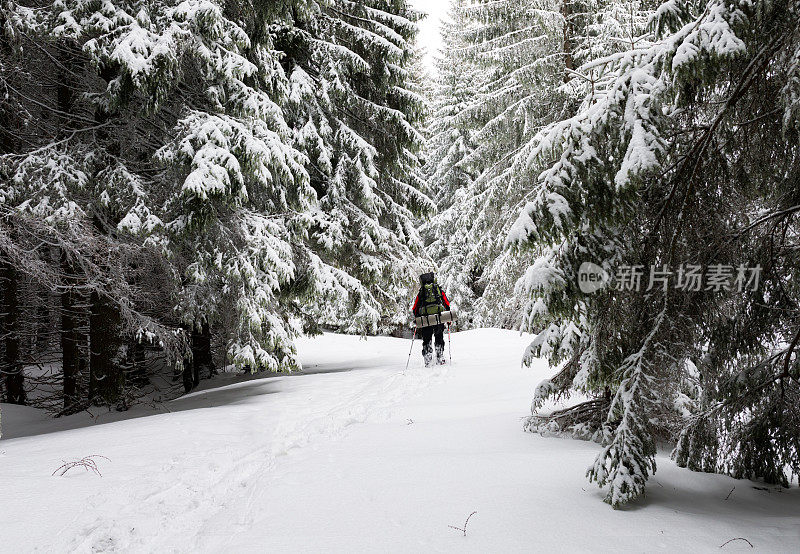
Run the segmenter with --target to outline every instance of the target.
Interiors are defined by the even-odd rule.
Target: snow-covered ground
[[[645,499],[617,512],[601,502],[602,493],[582,477],[597,449],[593,443],[529,435],[520,430],[535,384],[551,371],[544,363],[532,369],[520,369],[519,360],[529,337],[495,329],[453,334],[453,365],[432,369],[421,368],[418,342],[410,370],[404,372],[409,340],[329,335],[301,341],[300,349],[305,368],[302,374],[253,378],[224,375],[203,384],[202,390],[168,404],[169,411],[140,407],[123,414],[102,414],[94,422],[85,414],[50,421],[31,409],[2,405],[4,437],[0,444],[0,552],[383,552],[718,551],[727,540],[742,537],[763,553],[800,551],[800,492],[679,469],[664,455]],[[102,477],[76,468],[62,477],[50,475],[61,463],[95,454]],[[743,539],[725,544],[724,551],[752,551]],[[455,529],[474,510],[465,535]]]

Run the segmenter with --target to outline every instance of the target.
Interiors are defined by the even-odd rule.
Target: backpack
[[[442,295],[441,290],[438,284],[434,282],[429,282],[422,285],[420,292],[420,298],[421,304],[419,310],[420,315],[431,315],[440,313],[443,311],[443,307],[441,297]]]

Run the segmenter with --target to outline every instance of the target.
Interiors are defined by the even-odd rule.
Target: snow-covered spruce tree
[[[643,33],[654,10],[660,3],[656,0],[585,0],[566,3],[561,11],[570,13],[570,28],[572,33],[568,40],[571,46],[571,63],[569,69],[573,70],[592,60],[635,48],[644,41],[648,41],[649,35]],[[577,80],[574,84],[591,82],[591,73]],[[579,75],[571,74],[567,77],[579,77]]]
[[[445,212],[441,219],[457,222],[454,239],[463,242],[453,244],[451,249],[458,254],[448,273],[451,280],[462,285],[475,296],[474,321],[480,325],[516,326],[519,301],[509,291],[525,266],[519,259],[503,253],[503,241],[513,220],[507,215],[516,211],[524,191],[517,178],[522,166],[518,162],[523,149],[533,135],[546,124],[566,116],[570,98],[558,89],[563,82],[569,57],[563,48],[570,31],[560,2],[549,0],[510,0],[498,2],[475,2],[461,8],[469,25],[462,25],[458,32],[462,44],[457,55],[476,68],[481,78],[472,81],[473,95],[465,100],[457,119],[468,129],[470,149],[458,164],[472,175],[461,191],[455,217]]]
[[[529,251],[537,258],[518,285],[518,293],[530,298],[524,328],[540,330],[527,356],[544,356],[563,369],[536,389],[534,411],[548,399],[580,390],[599,399],[573,409],[566,423],[601,423],[594,435],[604,446],[587,476],[608,489],[606,500],[616,507],[642,494],[647,477],[655,470],[655,439],[682,430],[676,453],[679,465],[782,483],[800,471],[797,443],[800,432],[797,309],[798,165],[798,5],[793,2],[709,1],[689,4],[671,0],[660,5],[652,20],[652,37],[635,40],[632,48],[590,61],[575,71],[598,76],[575,116],[547,127],[532,140],[529,168],[536,184],[509,238],[521,254]],[[641,290],[629,279],[590,295],[581,293],[577,281],[578,267],[589,260],[612,274],[623,265],[643,267]],[[683,418],[675,408],[685,407],[686,388],[697,382],[699,369],[700,412]],[[709,269],[700,286],[694,286],[680,264],[695,264]],[[761,267],[758,284],[747,269]],[[538,426],[542,419],[533,417],[528,425]],[[666,266],[676,274],[658,274]],[[712,274],[730,279],[708,280]]]
[[[165,225],[170,243],[167,250],[185,281],[176,306],[182,320],[196,329],[224,324],[227,337],[225,348],[232,364],[271,371],[298,368],[293,339],[296,335],[279,298],[297,275],[292,243],[303,241],[305,230],[304,216],[316,200],[304,167],[305,156],[293,146],[291,132],[280,106],[288,93],[288,83],[264,19],[270,8],[258,4],[221,6],[207,2],[170,15],[190,30],[189,40],[178,45],[192,63],[179,80],[188,84],[186,105],[172,130],[173,138],[156,152],[156,157],[168,170],[167,186],[176,191],[166,203]],[[176,67],[188,67],[183,61]]]
[[[295,133],[297,147],[307,154],[306,168],[319,202],[309,214],[309,240],[300,248],[299,259],[308,276],[305,294],[308,300],[297,310],[310,327],[318,323],[334,326],[346,332],[373,332],[402,324],[407,314],[408,289],[412,284],[422,247],[414,219],[432,209],[419,171],[422,136],[417,128],[422,122],[425,100],[413,90],[416,86],[410,71],[415,59],[413,43],[420,14],[410,9],[404,1],[355,3],[347,1],[320,2],[318,10],[296,19],[296,28],[287,30],[281,41],[302,45],[305,55],[288,57],[283,62],[291,84],[287,114]]]
[[[422,104],[421,131],[427,142],[428,128],[432,119],[432,105],[435,94],[436,83],[427,65],[426,60],[430,55],[426,47],[422,46],[416,41],[413,48],[408,70],[409,76],[409,80],[408,87],[410,91],[417,95],[419,100]],[[431,192],[427,188],[425,192]]]
[[[104,131],[110,122],[104,120],[104,109],[85,96],[93,85],[80,51],[69,41],[57,43],[52,34],[53,22],[51,9],[59,8],[48,3],[33,9],[9,2],[3,9],[2,78],[6,91],[4,109],[9,116],[3,128],[3,148],[0,169],[3,183],[0,204],[2,211],[2,256],[13,265],[17,275],[65,297],[75,287],[92,292],[92,309],[97,321],[89,330],[95,337],[89,387],[93,400],[99,403],[115,404],[121,396],[120,373],[114,359],[119,356],[119,339],[122,332],[162,328],[135,308],[129,281],[123,275],[128,265],[143,254],[142,250],[117,242],[109,228],[110,223],[124,208],[113,203],[121,196],[136,197],[131,189],[112,191],[99,183],[119,170],[105,148],[118,143]],[[65,273],[80,273],[78,282],[66,286]],[[27,363],[39,361],[34,353],[25,351],[23,356]],[[74,309],[66,304],[61,311],[63,317]],[[23,327],[18,323],[11,335],[19,335]],[[64,388],[70,387],[71,377],[65,377]],[[126,331],[118,331],[115,326],[126,324]],[[165,346],[171,342],[170,337],[164,337]],[[58,271],[63,262],[66,271]]]
[[[459,313],[459,325],[469,327],[473,316],[475,301],[481,292],[477,282],[482,271],[480,267],[464,267],[468,264],[467,255],[470,248],[466,241],[471,220],[463,204],[476,176],[475,170],[463,163],[475,147],[473,135],[479,123],[470,117],[468,110],[474,103],[485,74],[483,70],[468,53],[470,44],[466,39],[475,23],[466,16],[467,1],[452,2],[447,21],[441,25],[442,47],[436,58],[437,79],[434,94],[433,110],[426,145],[426,159],[425,174],[430,186],[430,194],[437,207],[437,213],[421,227],[427,251],[439,267],[440,281],[450,297],[453,306]]]
[[[458,70],[476,66],[480,69],[464,88],[470,99],[462,103],[458,120],[463,128],[469,128],[473,145],[465,160],[458,163],[459,168],[470,168],[473,178],[461,191],[459,205],[451,210],[443,210],[435,220],[441,220],[445,229],[439,240],[453,240],[452,256],[436,251],[445,274],[464,296],[478,302],[477,310],[468,306],[467,312],[476,311],[478,324],[516,326],[521,308],[519,299],[508,293],[526,265],[520,259],[503,251],[502,243],[513,220],[505,215],[519,211],[525,187],[517,186],[527,166],[529,140],[543,126],[571,115],[582,97],[591,89],[594,75],[576,75],[574,69],[588,60],[629,48],[638,41],[648,13],[639,0],[566,1],[544,0],[518,0],[506,2],[479,2],[456,6],[462,13],[457,27],[444,29],[448,36],[461,37],[461,44],[449,57],[458,62]],[[446,171],[447,164],[438,164],[438,172]],[[438,173],[432,170],[434,183]]]
[[[200,369],[212,365],[211,344],[220,342],[230,361],[255,370],[297,368],[292,317],[301,316],[309,329],[317,322],[337,322],[351,330],[369,331],[398,320],[405,309],[403,282],[419,242],[411,219],[431,206],[420,190],[417,123],[421,113],[419,96],[409,90],[410,48],[418,15],[401,2],[367,4],[343,2],[238,3],[203,0],[155,2],[54,2],[33,7],[3,4],[2,83],[8,91],[0,106],[13,124],[3,128],[2,205],[25,232],[4,234],[3,257],[34,276],[17,255],[43,235],[64,254],[49,258],[49,272],[39,272],[42,281],[55,286],[68,314],[88,299],[93,308],[62,319],[65,404],[71,369],[88,360],[97,390],[88,392],[98,403],[115,404],[132,383],[125,365],[143,338],[170,351],[175,362],[183,359],[185,388],[197,385]]]
[[[638,42],[648,15],[638,0],[605,0],[596,2],[575,0],[523,0],[474,6],[472,14],[485,23],[475,52],[494,71],[495,79],[483,88],[480,106],[494,106],[491,116],[476,136],[481,146],[471,156],[483,168],[473,187],[475,222],[470,231],[470,243],[480,245],[472,254],[485,260],[484,289],[478,308],[485,324],[512,327],[519,326],[522,307],[519,297],[509,293],[527,265],[526,261],[505,252],[502,246],[514,220],[506,216],[509,212],[516,213],[522,208],[529,181],[527,170],[532,137],[546,125],[573,115],[584,95],[590,91],[594,77],[575,74],[575,68],[600,55],[607,55],[629,48]]]
[[[65,93],[35,101],[36,108],[64,116],[64,125],[37,129],[37,138],[44,146],[9,159],[12,183],[17,190],[7,198],[14,208],[51,222],[54,234],[64,228],[82,229],[75,236],[93,236],[111,256],[127,243],[146,255],[141,259],[100,260],[105,282],[128,289],[136,279],[136,268],[165,266],[147,263],[148,257],[171,262],[157,281],[150,280],[147,292],[113,296],[90,280],[92,310],[88,317],[91,348],[89,397],[94,402],[116,405],[126,384],[121,367],[126,356],[123,335],[147,336],[166,348],[170,342],[187,342],[189,336],[178,328],[199,329],[230,314],[235,336],[230,348],[237,363],[276,368],[284,357],[292,368],[290,335],[273,304],[276,290],[291,279],[290,230],[281,217],[289,205],[307,205],[313,191],[303,184],[302,154],[290,146],[289,130],[273,97],[281,77],[276,53],[253,41],[241,26],[231,21],[216,2],[135,2],[57,2],[31,14],[21,9],[14,32],[29,34],[52,59]],[[144,306],[151,314],[148,325],[140,318],[125,317],[126,312],[140,314]],[[78,280],[88,280],[81,258],[68,264],[79,269]],[[57,57],[66,51],[69,65]],[[187,383],[196,385],[196,374]]]
[[[605,63],[593,64],[594,60],[622,53],[648,44],[652,36],[646,29],[651,14],[650,3],[637,0],[591,0],[584,2],[562,2],[560,12],[563,16],[563,84],[550,83],[550,90],[565,97],[562,113],[556,115],[555,120],[563,119],[560,115],[577,111],[582,101],[593,98],[596,86],[600,85],[607,70]],[[571,428],[573,433],[588,438],[597,430],[610,398],[610,389],[601,387],[599,397],[580,406],[557,412],[541,420],[535,417],[528,423],[532,428]],[[537,393],[533,406],[534,414],[545,399],[551,396],[561,397],[569,394],[571,384],[577,370],[579,359],[571,360],[554,379],[548,380]],[[541,147],[538,135],[523,147],[514,159],[516,171],[512,177],[520,180],[523,187],[537,178],[536,174],[529,171],[529,167],[538,154],[535,150]],[[528,257],[538,258],[537,264],[547,261],[550,245],[540,240],[528,246],[535,246],[524,253]],[[523,325],[534,331],[541,331],[538,320],[523,321]],[[565,327],[565,336],[572,338],[573,330],[568,323]],[[524,311],[531,312],[530,303]],[[547,272],[546,263],[540,267]]]

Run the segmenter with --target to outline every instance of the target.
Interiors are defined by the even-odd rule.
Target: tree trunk
[[[2,319],[2,329],[0,334],[4,339],[4,353],[1,367],[4,379],[6,394],[6,403],[26,405],[26,396],[24,388],[24,375],[19,357],[19,349],[18,320],[19,310],[17,294],[17,271],[10,262],[3,260],[0,264],[0,280],[3,286]]]
[[[128,342],[126,363],[128,367],[127,377],[126,381],[137,387],[145,387],[149,382],[145,364],[146,360],[146,353],[144,345],[136,338],[132,338]]]
[[[0,341],[4,341],[3,356],[0,360],[0,376],[5,384],[6,396],[6,402],[25,405],[24,377],[19,358],[17,279],[16,271],[9,260],[0,258]],[[0,154],[12,153],[18,149],[18,141],[15,132],[20,122],[18,113],[8,108],[9,104],[5,102],[0,102],[0,121],[4,121],[0,128]],[[3,55],[11,51],[11,47],[4,33],[0,33],[0,51]],[[10,231],[14,232],[9,220]]]
[[[192,358],[191,363],[184,365],[183,379],[185,392],[189,392],[200,383],[200,376],[203,371],[207,371],[210,373],[214,370],[211,346],[211,335],[209,323],[205,322],[200,325],[200,328],[194,327],[191,332],[191,346]]]
[[[73,269],[66,256],[62,254],[61,265],[65,276],[61,295],[61,338],[63,381],[63,414],[69,414],[78,411],[80,406],[79,379],[81,368],[81,357],[79,345],[79,326],[78,309],[76,305],[76,294],[73,289],[76,281],[72,275]]]
[[[120,347],[120,316],[118,310],[108,299],[93,291],[91,295],[90,327],[89,331],[90,349],[90,366],[89,397],[90,403],[97,405],[119,406],[122,399],[124,380],[124,375],[118,359]]]
[[[572,44],[573,24],[571,20],[572,11],[571,0],[562,0],[562,6],[561,11],[564,18],[563,31],[563,46],[565,69],[564,82],[568,82],[572,77],[569,71],[574,69],[574,62],[572,52]]]
[[[51,299],[49,291],[38,287],[39,289],[35,297],[37,302],[35,322],[35,353],[40,356],[46,354],[50,346],[50,333],[51,329],[50,320],[51,315],[50,304]]]

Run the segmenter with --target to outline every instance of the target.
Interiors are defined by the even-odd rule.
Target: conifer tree
[[[419,15],[403,1],[350,2],[345,0],[235,3],[212,0],[92,2],[62,0],[29,8],[12,3],[2,6],[1,83],[8,92],[0,103],[3,114],[15,114],[2,129],[0,261],[61,295],[65,398],[81,392],[78,357],[90,364],[89,394],[94,402],[126,407],[143,341],[169,355],[188,391],[217,360],[256,370],[289,370],[299,367],[293,342],[303,326],[313,332],[319,323],[337,325],[348,331],[375,332],[404,320],[407,288],[421,243],[413,221],[431,208],[420,174],[422,99],[413,89],[413,45]],[[45,244],[61,253],[54,257],[32,244]]]
[[[350,332],[373,332],[405,321],[407,297],[422,246],[415,223],[416,218],[432,209],[420,171],[420,158],[423,138],[418,129],[424,114],[424,100],[416,91],[410,70],[414,62],[415,22],[422,16],[400,1],[358,3],[343,1],[321,5],[319,14],[299,23],[298,41],[310,33],[319,33],[319,39],[308,42],[309,56],[296,59],[296,65],[288,69],[292,86],[290,113],[300,146],[308,151],[308,172],[320,203],[311,218],[310,240],[302,256],[316,284],[307,292],[322,300],[303,308],[307,321],[320,321]]]
[[[690,5],[671,0],[660,4],[652,19],[651,33],[631,41],[629,49],[594,58],[575,70],[580,74],[597,76],[575,116],[548,126],[530,142],[529,177],[536,182],[508,240],[536,258],[517,287],[529,299],[524,328],[540,331],[527,354],[564,364],[560,373],[537,387],[534,409],[546,399],[580,390],[598,399],[568,413],[564,423],[590,424],[603,447],[587,476],[608,489],[606,500],[616,507],[642,494],[648,476],[655,471],[655,440],[682,430],[676,453],[680,465],[785,483],[787,470],[796,475],[800,466],[796,448],[798,380],[793,300],[795,278],[797,117],[794,75],[797,71],[798,9],[793,2],[705,2]],[[707,280],[714,270],[728,273],[728,286],[678,287],[687,274],[677,271],[662,285],[631,287],[619,274],[620,267],[677,268],[699,263]],[[580,292],[577,280],[579,266],[588,260],[619,276],[617,284],[590,295]],[[691,416],[680,411],[692,382],[699,384],[699,411]],[[759,287],[739,287],[749,281],[747,268],[765,268]],[[534,416],[528,424],[537,427],[542,420]]]
[[[448,14],[448,20],[442,23],[442,48],[436,57],[437,78],[432,117],[426,149],[426,175],[438,213],[422,226],[428,252],[436,263],[441,274],[440,280],[452,299],[452,304],[459,314],[459,325],[468,326],[474,313],[474,303],[480,293],[477,287],[482,268],[470,265],[468,255],[470,248],[466,240],[470,222],[464,203],[476,175],[475,169],[464,163],[476,146],[473,136],[477,125],[468,112],[476,97],[485,72],[467,52],[470,46],[468,35],[474,24],[467,16],[467,2],[457,1],[452,4]]]
[[[503,253],[503,241],[511,222],[506,214],[517,209],[525,189],[514,185],[524,164],[524,147],[532,136],[546,124],[567,114],[569,96],[559,89],[564,79],[567,56],[562,49],[567,29],[561,3],[549,0],[506,0],[456,5],[457,29],[445,31],[459,37],[460,43],[455,49],[455,71],[464,71],[468,80],[455,119],[464,130],[462,138],[469,146],[454,166],[470,176],[457,189],[458,205],[451,210],[444,209],[439,217],[443,224],[440,240],[452,241],[449,251],[453,254],[438,253],[448,279],[468,302],[466,315],[476,325],[515,326],[518,322],[519,301],[510,292],[524,265],[519,259]],[[443,180],[447,165],[442,165],[433,174],[435,179]],[[453,131],[455,127],[443,119],[441,125]]]

